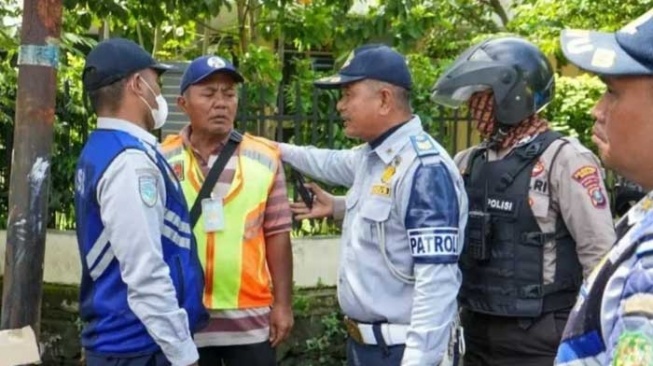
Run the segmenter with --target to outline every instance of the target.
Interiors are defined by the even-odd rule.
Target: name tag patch
[[[516,202],[513,200],[497,198],[488,198],[487,202],[488,210],[491,211],[497,212],[514,214],[516,212],[517,206]]]
[[[548,188],[548,183],[543,180],[537,179],[533,181],[532,187],[531,189],[537,192],[545,194],[547,192]]]
[[[454,263],[458,260],[459,237],[457,228],[426,228],[422,229],[414,229],[408,231],[409,242],[412,254],[416,263]]]
[[[389,197],[390,195],[390,188],[386,185],[373,185],[371,189],[371,194],[385,197]]]

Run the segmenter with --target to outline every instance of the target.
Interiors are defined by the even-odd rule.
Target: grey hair
[[[410,91],[402,87],[391,84],[383,81],[375,80],[365,80],[368,84],[374,91],[378,91],[383,88],[389,89],[394,97],[395,103],[398,108],[402,110],[407,112],[412,113],[412,108],[410,98],[411,96]]]

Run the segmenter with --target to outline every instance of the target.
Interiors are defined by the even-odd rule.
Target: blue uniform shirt
[[[621,226],[627,223],[630,228],[598,266],[581,289],[576,305],[570,314],[557,355],[556,364],[562,366],[627,365],[649,365],[653,358],[653,192],[651,192],[625,215],[617,226]]]
[[[449,340],[451,325],[457,313],[456,299],[461,281],[461,275],[457,263],[464,239],[464,230],[467,219],[467,200],[462,179],[455,165],[444,149],[423,131],[419,117],[415,116],[373,149],[367,144],[355,149],[338,151],[280,144],[283,160],[304,173],[318,180],[351,188],[346,195],[346,212],[343,224],[342,244],[338,288],[338,299],[343,312],[352,319],[363,322],[384,322],[409,325],[402,365],[434,365],[440,363]]]

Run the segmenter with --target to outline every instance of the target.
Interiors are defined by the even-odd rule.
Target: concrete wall
[[[330,286],[336,284],[337,278],[337,266],[339,258],[339,238],[329,237],[328,238],[298,239],[293,239],[294,269],[294,277],[296,286],[305,287],[312,287],[319,283]],[[74,232],[48,231],[46,238],[46,247],[44,269],[44,281],[49,283],[70,284],[76,285],[80,283],[81,267],[76,238]],[[5,257],[6,231],[0,231],[0,275],[4,273]]]

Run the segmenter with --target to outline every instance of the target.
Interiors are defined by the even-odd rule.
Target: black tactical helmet
[[[467,49],[439,79],[432,88],[432,100],[436,103],[455,108],[469,99],[473,93],[489,89],[493,90],[495,103],[495,118],[500,124],[512,126],[540,111],[551,101],[554,95],[554,72],[547,58],[535,45],[523,39],[515,37],[502,37],[486,40]]]

